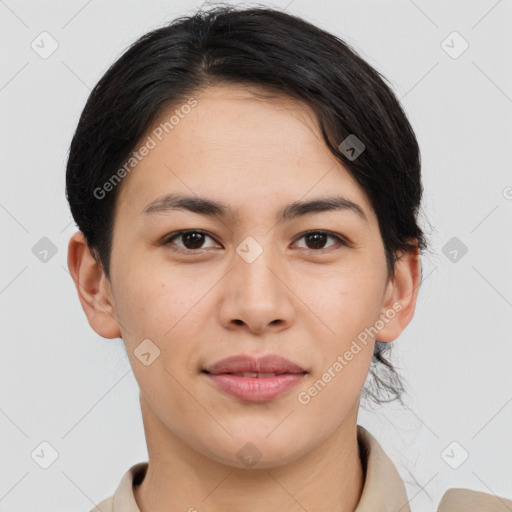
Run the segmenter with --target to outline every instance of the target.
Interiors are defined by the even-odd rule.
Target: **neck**
[[[328,510],[334,512],[354,512],[359,501],[364,486],[365,474],[359,454],[357,435],[357,419],[358,403],[332,436],[314,450],[286,464],[266,469],[242,469],[220,463],[196,451],[177,437],[156,417],[141,394],[141,405],[148,448],[149,462],[146,474],[141,484],[134,487],[134,496],[141,512],[173,512],[177,511],[226,512],[242,510],[246,512],[266,512],[270,508],[286,512],[295,512],[303,510]]]

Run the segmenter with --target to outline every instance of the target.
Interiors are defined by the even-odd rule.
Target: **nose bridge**
[[[258,240],[252,236],[247,236],[236,248],[235,264],[237,273],[241,274],[241,286],[239,290],[250,294],[253,292],[259,297],[250,297],[255,300],[261,296],[257,294],[262,293],[261,299],[267,301],[275,298],[275,294],[282,285],[279,281],[277,274],[281,273],[277,267],[279,266],[279,258],[276,253],[276,249],[272,242],[272,237],[262,237]]]

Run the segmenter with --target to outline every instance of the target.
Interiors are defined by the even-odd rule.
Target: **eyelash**
[[[178,238],[183,235],[190,233],[200,233],[210,238],[215,241],[215,240],[208,232],[198,229],[185,230],[177,231],[165,236],[162,240],[162,245],[170,245],[174,239]],[[296,238],[295,242],[311,234],[322,234],[336,239],[341,246],[345,247],[349,247],[350,245],[347,240],[340,236],[331,232],[323,230],[310,230],[303,233],[298,237]],[[206,249],[188,249],[180,247],[173,247],[172,250],[177,252],[181,252],[187,254],[203,254]],[[317,249],[301,248],[309,252],[318,253],[331,250],[334,246],[323,249]]]

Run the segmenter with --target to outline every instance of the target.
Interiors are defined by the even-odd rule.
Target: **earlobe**
[[[101,266],[94,258],[82,232],[78,230],[70,239],[68,246],[68,255],[67,259],[68,267],[76,288],[80,302],[90,325],[100,336],[111,339],[121,337],[121,332],[116,317],[110,284],[105,275]]]
[[[386,342],[394,341],[402,332],[412,320],[415,310],[417,297],[421,280],[421,264],[419,247],[414,250],[401,253],[399,258],[395,264],[395,275],[390,280],[387,285],[381,316],[385,323],[384,328],[380,331],[376,337],[379,341]]]

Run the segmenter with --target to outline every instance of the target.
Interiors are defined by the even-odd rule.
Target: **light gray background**
[[[512,312],[512,176],[510,158],[512,102],[512,1],[314,0],[277,1],[269,5],[285,8],[342,37],[391,81],[419,138],[423,159],[425,228],[431,237],[433,253],[423,257],[424,278],[414,319],[394,346],[394,361],[400,368],[409,392],[407,408],[391,406],[361,412],[359,422],[378,438],[405,480],[413,512],[433,510],[448,487],[465,487],[512,498],[512,347],[510,331]],[[143,33],[201,5],[201,1],[65,1],[31,2],[0,0],[1,73],[0,88],[2,158],[1,162],[0,215],[2,242],[0,277],[1,352],[0,365],[0,511],[88,511],[100,500],[112,494],[128,467],[147,458],[138,400],[138,388],[120,340],[104,340],[88,326],[66,265],[67,242],[75,230],[64,195],[65,164],[69,143],[90,90],[126,47]],[[46,471],[36,464],[30,454],[45,440],[60,454]],[[30,46],[46,30],[60,45],[48,59],[41,58]],[[453,59],[440,44],[455,30],[470,44],[467,50]],[[58,252],[44,263],[31,250],[42,237],[50,238]],[[461,445],[449,454],[457,460],[463,447],[470,456],[457,470],[450,467],[441,454],[454,440]],[[469,249],[454,263],[441,250],[455,236]],[[448,39],[454,53],[461,49],[460,41]]]

